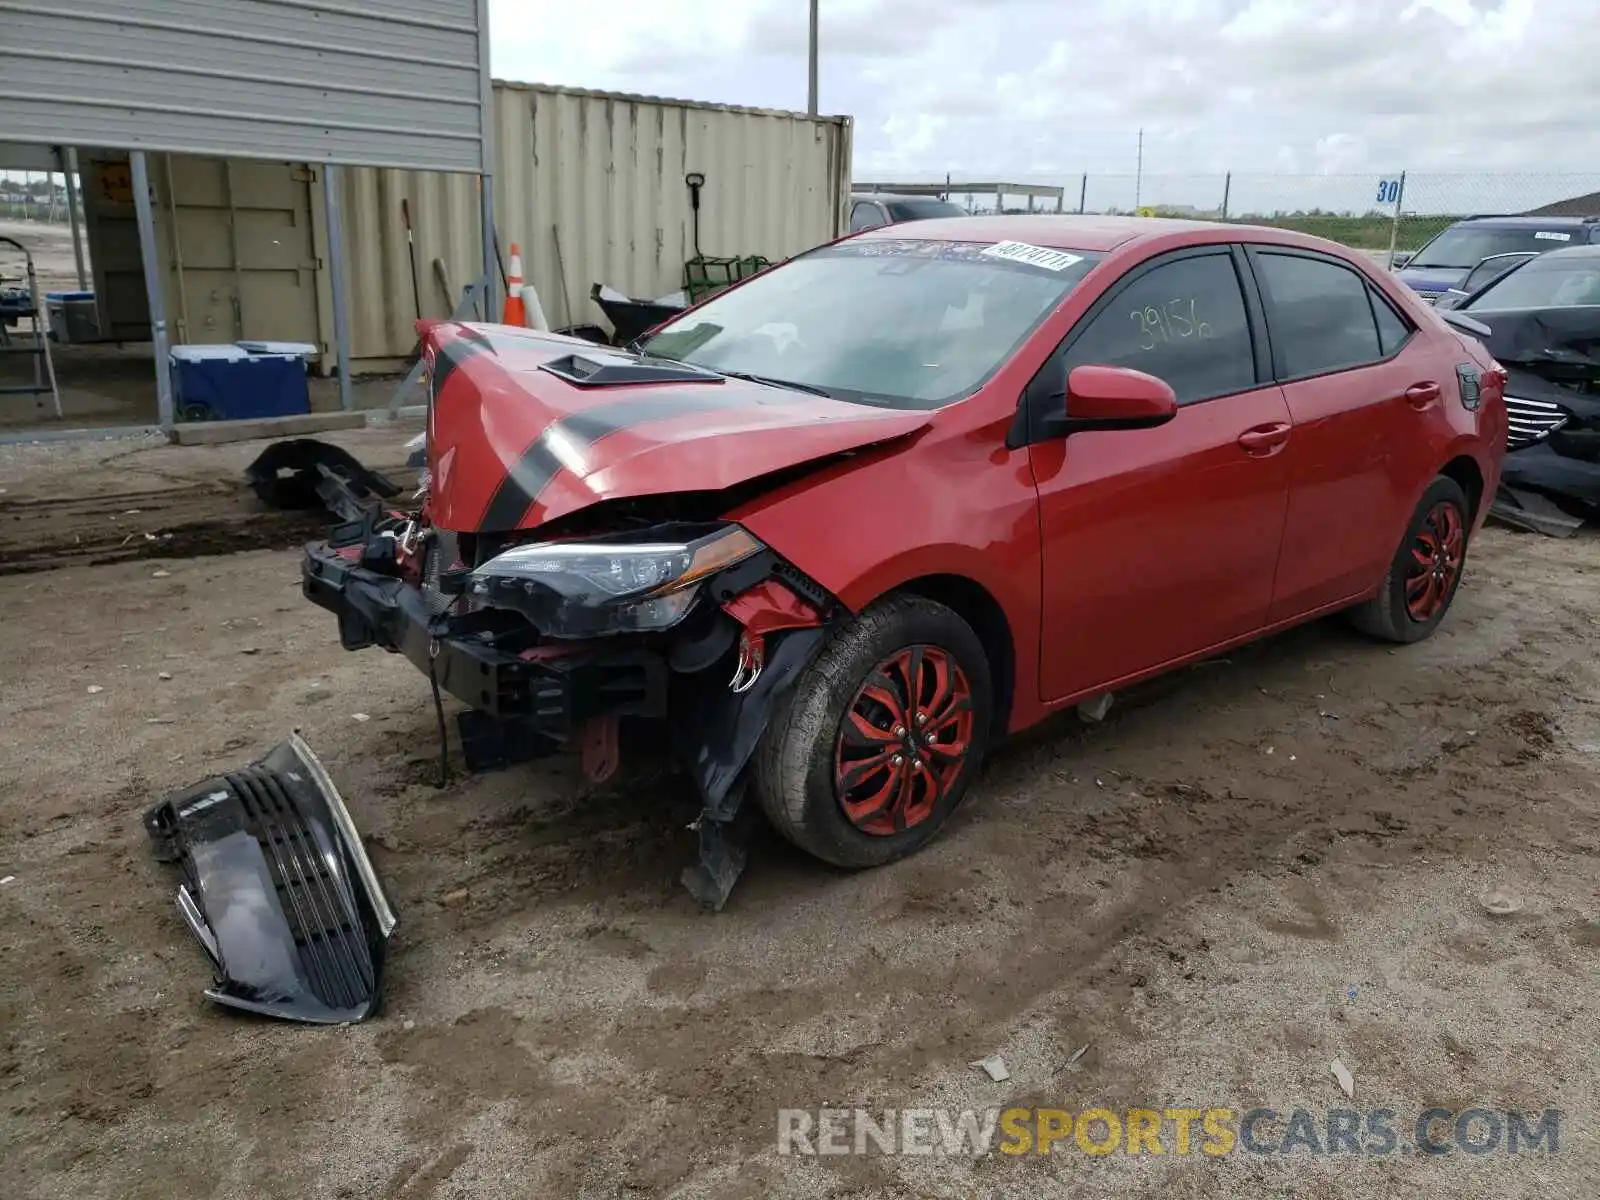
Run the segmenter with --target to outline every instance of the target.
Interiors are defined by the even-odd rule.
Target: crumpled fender
[[[739,582],[726,587],[721,609],[737,630],[739,670],[734,678],[746,677],[754,667],[753,683],[737,691],[718,682],[680,722],[685,762],[704,799],[706,814],[716,819],[730,818],[738,800],[729,796],[766,728],[775,707],[820,650],[825,639],[824,611],[776,577],[767,577],[745,590]]]
[[[681,741],[686,751],[686,766],[701,793],[707,813],[722,819],[733,816],[728,801],[734,784],[747,765],[777,705],[820,650],[826,638],[821,627],[786,631],[772,636],[763,671],[747,691],[736,694],[724,687],[714,690],[692,720],[692,727]]]
[[[324,768],[299,735],[293,735],[262,758],[241,769],[210,778],[170,796],[147,812],[144,822],[158,860],[180,864],[185,878],[176,898],[181,916],[213,962],[217,978],[205,995],[218,1004],[269,1016],[320,1024],[348,1023],[372,1015],[379,1007],[387,941],[397,921],[343,801]]]

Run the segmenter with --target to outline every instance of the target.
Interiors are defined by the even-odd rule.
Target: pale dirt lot
[[[1062,719],[1003,748],[943,837],[922,856],[876,872],[844,875],[764,837],[727,911],[704,915],[675,882],[692,849],[692,790],[659,771],[589,791],[568,766],[537,765],[435,788],[432,716],[424,682],[403,659],[339,650],[331,618],[299,597],[292,521],[257,518],[227,479],[259,446],[191,451],[133,442],[0,449],[0,878],[0,1134],[9,1196],[42,1197],[1067,1197],[1593,1197],[1600,1192],[1600,890],[1600,605],[1600,537],[1555,542],[1491,529],[1476,546],[1461,600],[1430,643],[1392,651],[1325,621],[1123,696],[1103,726]],[[381,1017],[330,1031],[235,1018],[202,1000],[208,970],[172,907],[173,877],[149,857],[139,816],[167,791],[252,757],[298,726],[339,780],[400,914]],[[1205,1156],[790,1159],[775,1154],[778,1107],[960,1105],[1335,1107],[1346,1104],[1327,1066],[1336,1055],[1354,1072],[1357,1105],[1413,1116],[1429,1106],[1565,1110],[1559,1154],[1367,1158]],[[394,465],[400,433],[371,431],[341,439],[380,468]],[[1487,916],[1477,898],[1501,886],[1526,904],[1512,917]],[[1003,1053],[1014,1078],[997,1085],[966,1064]]]
[[[32,255],[41,292],[79,290],[70,224],[8,218],[0,218],[0,235],[23,243]],[[0,279],[13,286],[26,286],[23,256],[11,245],[0,245]],[[86,234],[84,239],[85,269],[90,270]]]

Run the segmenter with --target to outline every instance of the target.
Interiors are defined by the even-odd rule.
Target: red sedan
[[[399,650],[469,708],[460,723],[468,763],[485,767],[572,745],[596,778],[611,772],[632,717],[669,722],[672,744],[703,793],[700,863],[685,879],[703,900],[719,907],[743,861],[734,832],[748,792],[785,836],[826,861],[854,868],[889,862],[928,842],[966,793],[990,744],[1065,707],[1325,613],[1346,610],[1361,629],[1399,643],[1426,638],[1444,618],[1497,482],[1506,432],[1503,373],[1485,351],[1359,255],[1319,239],[1249,226],[1044,216],[933,220],[878,229],[813,250],[700,304],[624,351],[519,329],[443,323],[423,327],[431,371],[426,504],[415,519],[392,514],[306,551],[306,594],[339,614],[343,644]]]

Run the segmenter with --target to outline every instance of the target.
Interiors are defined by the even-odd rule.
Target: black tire
[[[1464,568],[1472,517],[1469,501],[1460,485],[1449,477],[1439,476],[1433,480],[1418,503],[1382,584],[1375,595],[1349,611],[1350,619],[1357,629],[1379,639],[1404,644],[1418,642],[1430,636],[1444,618],[1458,589]],[[1429,616],[1420,620],[1408,607],[1407,584],[1419,566],[1413,550],[1424,545],[1423,539],[1433,535],[1428,528],[1430,517],[1440,505],[1452,506],[1461,531],[1460,551],[1454,570]]]
[[[990,668],[981,643],[967,623],[949,608],[921,596],[897,595],[878,602],[839,629],[775,711],[753,760],[752,785],[769,820],[789,841],[826,862],[848,869],[883,865],[910,854],[931,840],[961,801],[978,770],[987,747],[994,704]],[[965,675],[972,717],[966,752],[950,786],[936,793],[929,815],[897,832],[867,833],[848,818],[839,794],[836,758],[846,717],[870,674],[901,651],[921,652],[928,647],[940,652]]]

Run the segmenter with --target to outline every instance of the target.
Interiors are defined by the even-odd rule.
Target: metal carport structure
[[[882,193],[912,196],[940,197],[946,199],[951,195],[994,195],[997,211],[1003,210],[1006,196],[1022,196],[1028,199],[1030,212],[1034,211],[1034,199],[1055,200],[1055,213],[1063,212],[1064,189],[1060,186],[1006,182],[967,182],[947,179],[941,183],[852,182],[852,191],[858,193]]]
[[[57,0],[0,0],[0,107],[5,141],[38,146],[90,146],[128,150],[154,350],[160,423],[169,427],[175,418],[168,362],[169,340],[146,153],[155,151],[322,164],[341,406],[350,408],[348,314],[337,168],[344,165],[471,173],[480,176],[484,270],[495,270],[493,193],[494,145],[487,0],[82,0],[68,9]]]

